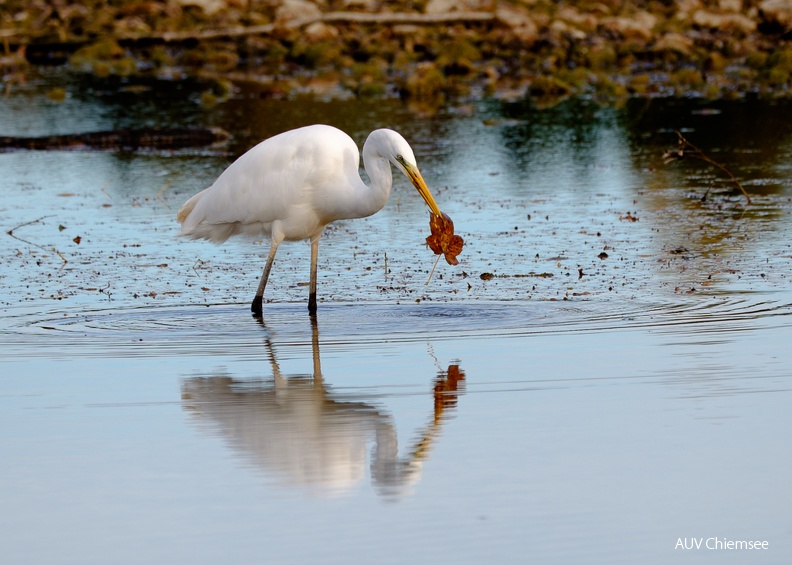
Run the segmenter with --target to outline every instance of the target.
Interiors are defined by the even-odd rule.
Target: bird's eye
[[[403,155],[399,154],[397,155],[396,156],[396,160],[401,163],[405,162],[404,161]]]

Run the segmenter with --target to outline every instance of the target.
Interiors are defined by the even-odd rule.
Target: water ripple
[[[725,338],[732,332],[759,328],[771,324],[791,325],[792,304],[771,294],[752,296],[692,298],[688,301],[668,303],[614,302],[524,302],[421,304],[323,304],[318,315],[321,342],[331,344],[356,344],[473,339],[650,329],[679,332],[680,327],[698,340]],[[84,311],[63,310],[40,314],[18,311],[6,311],[0,341],[14,345],[12,355],[112,356],[131,354],[149,356],[180,354],[207,355],[237,351],[238,355],[257,354],[264,339],[280,345],[305,345],[311,342],[311,328],[304,304],[268,304],[263,323],[249,316],[247,305],[233,304],[107,309]]]

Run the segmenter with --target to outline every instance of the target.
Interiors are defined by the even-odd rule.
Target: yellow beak
[[[409,163],[400,159],[400,163],[403,167],[409,179],[410,180],[433,213],[438,216],[442,216],[442,213],[422,176],[419,170]]]

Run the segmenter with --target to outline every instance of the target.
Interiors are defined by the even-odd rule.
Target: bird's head
[[[370,139],[374,137],[381,155],[385,157],[409,179],[433,213],[438,216],[443,215],[436,202],[418,168],[414,154],[409,144],[399,133],[389,129],[380,129],[372,132]]]

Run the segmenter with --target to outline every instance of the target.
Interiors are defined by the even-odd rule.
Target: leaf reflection
[[[335,392],[326,385],[321,369],[318,325],[312,319],[313,375],[282,375],[271,340],[264,340],[273,376],[265,379],[237,379],[225,374],[185,379],[182,384],[182,407],[195,417],[197,423],[212,434],[224,438],[230,448],[266,474],[276,476],[281,483],[327,493],[345,492],[365,479],[366,447],[373,442],[370,458],[370,478],[378,493],[389,498],[398,498],[420,479],[423,464],[440,434],[443,424],[457,405],[459,396],[464,393],[464,373],[457,364],[451,364],[446,371],[439,368],[433,382],[431,413],[426,425],[416,432],[415,439],[403,455],[399,457],[397,428],[393,418],[375,399]]]

